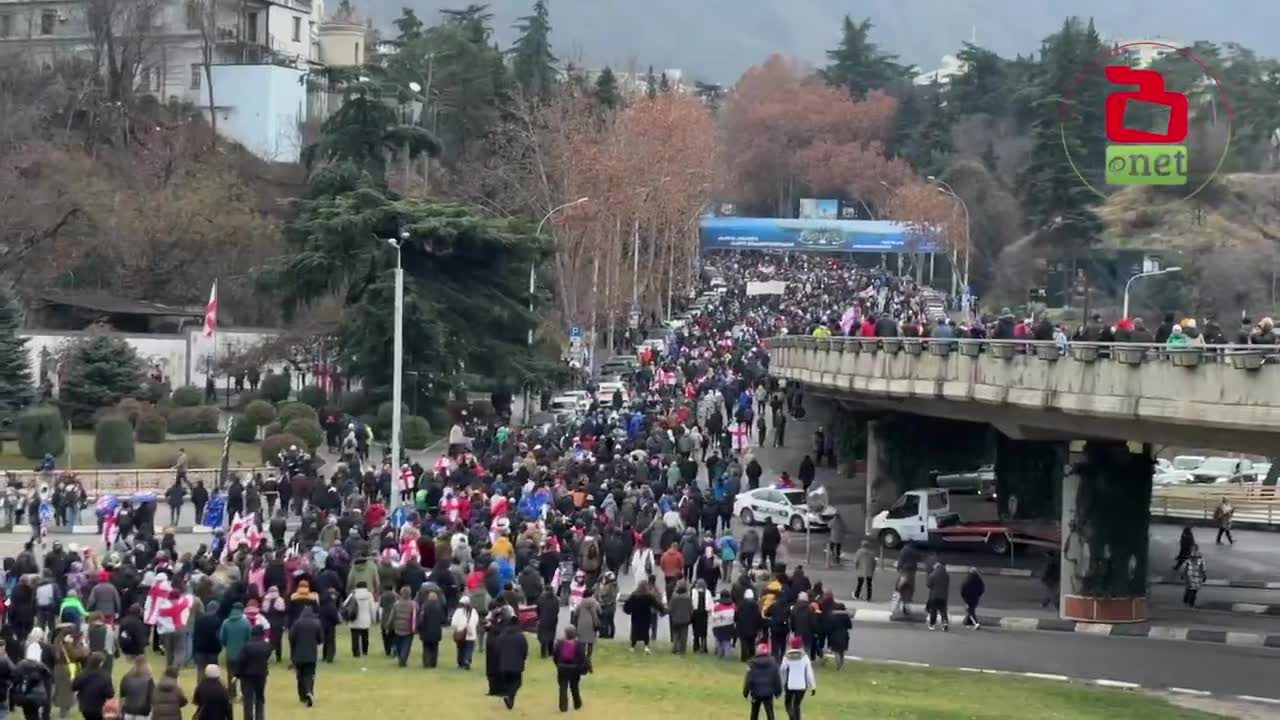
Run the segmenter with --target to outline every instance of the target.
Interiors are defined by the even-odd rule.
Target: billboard
[[[930,253],[939,251],[937,245],[904,225],[887,221],[835,220],[728,217],[703,217],[699,226],[702,250],[788,250],[806,252]]]
[[[838,199],[825,199],[803,198],[799,202],[799,217],[803,219],[829,219],[833,220],[838,218],[840,204]]]

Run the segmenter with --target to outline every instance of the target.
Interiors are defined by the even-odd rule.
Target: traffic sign
[[[582,329],[580,325],[575,324],[571,325],[569,334],[571,338],[581,338],[583,334]]]

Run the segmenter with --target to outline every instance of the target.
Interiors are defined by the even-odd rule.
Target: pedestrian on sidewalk
[[[814,461],[810,455],[805,455],[802,460],[799,466],[797,476],[801,483],[803,490],[807,492],[813,483],[816,476],[816,467]]]
[[[870,540],[864,538],[861,542],[860,548],[856,551],[853,557],[854,568],[857,579],[854,595],[854,599],[861,599],[864,582],[866,589],[866,599],[869,603],[872,599],[872,588],[873,578],[877,563],[876,557],[872,549]]]
[[[903,618],[910,618],[910,605],[914,600],[915,578],[918,569],[921,552],[914,544],[908,543],[899,555],[897,564],[898,574],[895,588],[899,598],[890,612],[900,611]]]
[[[949,575],[945,565],[934,555],[931,559],[932,567],[927,577],[928,599],[927,607],[928,615],[928,629],[935,630],[940,615],[941,621],[941,626],[944,631],[949,631],[949,618],[947,610],[947,602],[949,594]]]
[[[775,418],[774,427],[774,447],[779,448],[785,447],[785,432],[787,420],[785,414],[780,414]]]
[[[969,572],[962,584],[960,594],[966,606],[966,612],[963,624],[975,630],[981,628],[977,616],[977,609],[985,590],[985,583],[976,567],[970,567]]]
[[[1191,549],[1196,545],[1191,525],[1187,523],[1182,530],[1179,540],[1179,551],[1172,571],[1177,572],[1190,555]]]
[[[1218,531],[1215,544],[1221,544],[1224,533],[1231,545],[1234,545],[1234,540],[1231,533],[1232,521],[1235,510],[1228,498],[1224,496],[1214,512],[1214,520],[1218,527]]]
[[[1207,575],[1203,560],[1198,546],[1193,544],[1189,552],[1183,571],[1183,578],[1185,587],[1183,601],[1188,607],[1195,607],[1197,593],[1204,583]]]
[[[814,434],[814,460],[817,464],[821,464],[824,456],[826,444],[826,435],[823,427],[820,425]]]
[[[841,565],[842,548],[848,531],[842,515],[838,509],[831,508],[835,511],[829,521],[829,528],[827,562],[828,567]]]

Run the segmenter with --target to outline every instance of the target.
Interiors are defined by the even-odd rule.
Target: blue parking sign
[[[580,325],[571,325],[569,334],[571,338],[581,338],[583,333]]]

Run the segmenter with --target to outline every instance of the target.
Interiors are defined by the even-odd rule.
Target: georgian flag
[[[215,280],[212,286],[210,296],[206,308],[203,332],[205,337],[211,337],[215,335],[217,322],[217,281]]]
[[[116,539],[119,531],[117,523],[117,515],[118,509],[112,509],[104,514],[102,525],[103,526],[102,537],[105,546],[109,549]]]
[[[227,540],[222,553],[224,559],[228,557],[242,544],[246,544],[251,550],[256,550],[260,543],[262,538],[255,522],[255,512],[242,517],[238,514],[233,518],[230,529],[227,535]]]
[[[144,603],[144,622],[148,625],[156,625],[159,620],[161,610],[168,600],[172,590],[167,571],[157,571]]]

